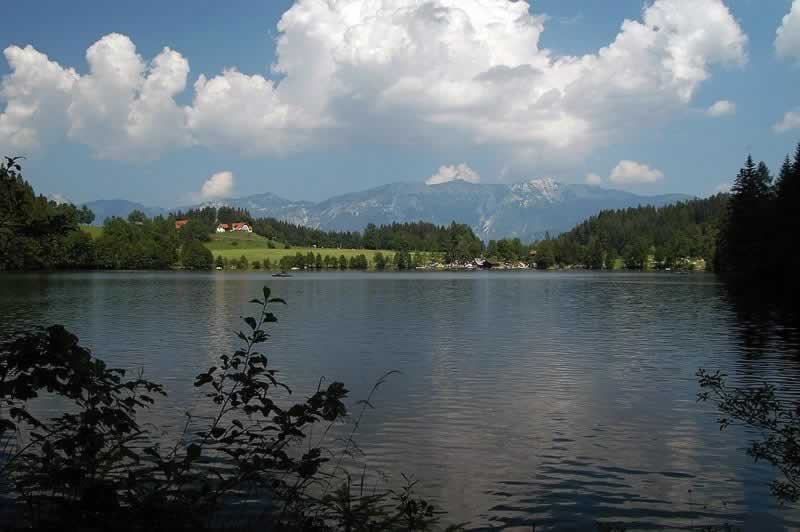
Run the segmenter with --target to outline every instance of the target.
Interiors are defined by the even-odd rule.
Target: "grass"
[[[211,236],[211,241],[204,244],[215,254],[223,254],[223,256],[229,256],[223,252],[232,250],[249,251],[255,250],[284,251],[285,244],[276,241],[267,239],[254,233],[240,232],[230,232],[226,233],[218,233]],[[268,248],[271,242],[275,249]]]
[[[250,263],[269,259],[275,268],[283,256],[294,256],[298,253],[305,255],[311,252],[315,255],[320,254],[323,258],[328,255],[338,258],[343,255],[348,259],[361,254],[365,255],[372,265],[374,257],[379,250],[297,247],[292,247],[285,249],[284,244],[273,241],[274,249],[269,247],[269,240],[253,233],[222,233],[213,235],[211,241],[205,243],[206,247],[211,250],[215,257],[221,256],[229,260],[239,258],[244,255]],[[390,260],[395,255],[393,251],[380,250]]]
[[[90,235],[93,239],[97,239],[101,236],[103,232],[103,226],[84,225],[80,225],[80,230]]]

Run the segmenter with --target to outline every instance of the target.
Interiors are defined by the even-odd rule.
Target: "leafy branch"
[[[793,404],[781,399],[775,386],[767,384],[756,387],[737,388],[728,386],[725,374],[718,372],[710,373],[701,368],[697,373],[702,392],[698,393],[698,401],[705,402],[710,401],[716,404],[721,414],[718,420],[721,430],[734,426],[742,426],[757,430],[762,435],[760,440],[750,442],[747,453],[757,461],[763,460],[773,465],[782,472],[784,479],[771,481],[770,486],[771,492],[782,502],[797,502],[800,498],[800,404]]]

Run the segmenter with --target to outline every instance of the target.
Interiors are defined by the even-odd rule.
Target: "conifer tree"
[[[717,254],[717,267],[719,271],[730,273],[754,274],[768,269],[767,255],[769,251],[770,221],[771,176],[767,167],[762,161],[757,166],[748,154],[745,164],[739,172],[732,188],[725,228],[720,233]]]
[[[787,183],[791,181],[793,166],[792,162],[788,155],[787,155],[784,160],[777,178],[774,185],[774,189],[776,196],[781,197],[783,194],[783,190]]]
[[[777,218],[776,237],[777,241],[773,248],[775,256],[775,268],[776,274],[781,276],[781,280],[786,281],[793,279],[800,267],[800,261],[792,245],[800,233],[800,143],[798,143],[795,153],[794,159],[790,164],[788,156],[785,160],[775,187],[776,197],[775,213]]]

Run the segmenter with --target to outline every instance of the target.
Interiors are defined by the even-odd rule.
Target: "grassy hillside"
[[[251,251],[255,250],[284,251],[284,244],[273,240],[269,240],[254,233],[238,232],[222,233],[211,235],[212,240],[205,245],[216,255],[218,254],[228,257],[227,251]],[[269,249],[271,244],[276,249]],[[237,259],[242,253],[236,254]]]
[[[298,253],[306,254],[310,252],[323,256],[328,255],[337,257],[344,255],[349,261],[350,257],[362,254],[372,263],[377,250],[297,247],[285,248],[284,244],[269,240],[253,233],[223,233],[213,235],[210,242],[205,243],[206,247],[211,250],[215,258],[221,256],[229,260],[240,258],[243,254],[251,264],[254,261],[263,261],[268,258],[273,265],[277,265],[283,256],[293,256]],[[381,251],[389,260],[393,257],[394,251]],[[269,247],[270,241],[274,245],[274,249]]]

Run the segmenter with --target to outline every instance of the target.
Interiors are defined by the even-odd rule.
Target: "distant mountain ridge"
[[[318,203],[286,200],[270,193],[220,201],[224,205],[247,209],[254,217],[272,217],[300,225],[329,230],[361,231],[369,222],[378,225],[399,222],[427,221],[440,225],[448,224],[453,221],[470,225],[478,236],[486,240],[517,236],[525,241],[541,238],[546,232],[561,233],[602,210],[624,208],[645,205],[660,206],[692,198],[687,195],[675,194],[644,196],[622,191],[586,185],[560,183],[551,179],[535,179],[513,184],[479,184],[462,181],[455,181],[434,185],[409,182],[388,184],[363,191],[340,195]]]
[[[434,185],[410,182],[394,183],[334,197],[321,202],[293,201],[268,193],[239,198],[220,200],[204,205],[223,205],[246,209],[255,217],[271,217],[299,225],[327,230],[360,231],[370,222],[378,225],[399,222],[425,221],[443,225],[456,221],[470,225],[479,237],[486,240],[517,236],[525,241],[541,238],[546,233],[561,233],[602,210],[650,205],[660,206],[692,198],[682,194],[643,196],[623,191],[579,184],[565,184],[549,179],[535,179],[515,184],[485,184],[455,181]],[[127,216],[127,212],[119,211],[115,216]],[[100,201],[87,204],[90,208]]]

